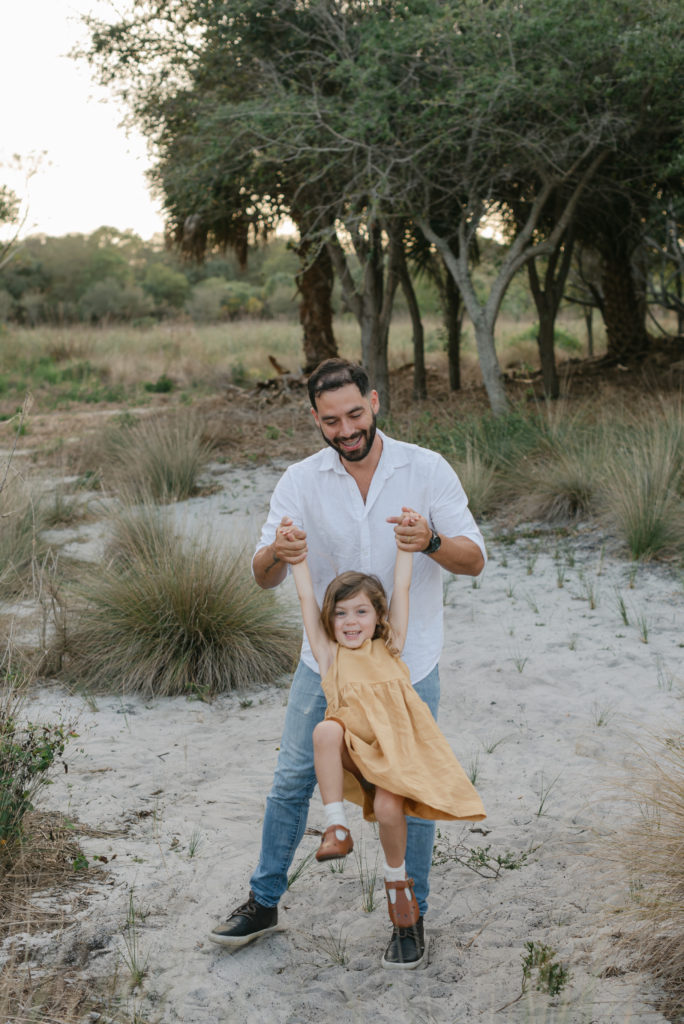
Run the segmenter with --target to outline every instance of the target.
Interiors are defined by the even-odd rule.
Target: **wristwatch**
[[[438,533],[432,530],[432,536],[427,546],[422,551],[422,553],[433,554],[437,552],[441,545],[441,538]]]

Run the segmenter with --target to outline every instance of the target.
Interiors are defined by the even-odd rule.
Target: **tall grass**
[[[115,521],[108,562],[81,583],[75,624],[67,633],[65,666],[68,676],[81,683],[100,689],[162,695],[193,693],[204,697],[256,683],[270,682],[292,668],[298,650],[299,632],[287,622],[272,593],[259,591],[242,556],[226,550],[205,537],[193,542],[176,535],[157,509],[148,503],[139,509],[124,509]]]
[[[684,506],[682,500],[682,486],[684,479],[684,434],[681,409],[669,411],[669,415],[648,420],[631,431],[621,446],[617,446],[605,466],[602,501],[605,515],[625,542],[633,559],[646,559],[662,553],[684,551]]]
[[[30,587],[32,579],[32,566],[44,557],[47,546],[39,535],[48,523],[45,505],[32,489],[17,475],[10,472],[0,495],[0,599],[17,598]]]
[[[671,1020],[681,1020],[684,1015],[684,738],[680,735],[665,740],[656,753],[643,753],[630,792],[637,814],[636,820],[619,835],[619,854],[629,873],[631,899],[628,915],[632,925],[627,931],[627,941],[640,967],[649,970],[662,984],[664,992],[660,1009]]]
[[[132,422],[127,420],[109,426],[101,435],[91,458],[96,458],[105,486],[111,485],[117,490],[125,490],[129,497],[135,500],[150,500],[164,503],[186,499],[196,491],[198,479],[211,458],[211,444],[204,439],[202,421],[188,411],[178,413],[172,416],[148,417]]]

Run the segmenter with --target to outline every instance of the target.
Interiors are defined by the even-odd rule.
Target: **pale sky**
[[[66,56],[73,46],[86,37],[78,16],[82,13],[99,13],[106,17],[112,6],[99,0],[17,0],[5,3],[0,20],[0,181],[25,199],[29,216],[21,234],[62,235],[71,232],[89,233],[103,225],[133,230],[147,240],[164,228],[159,208],[149,194],[144,173],[150,162],[144,138],[128,134],[118,125],[123,115],[108,91],[94,85],[88,66]],[[23,175],[10,167],[14,153],[26,159],[45,150],[46,154],[37,173],[26,186]]]

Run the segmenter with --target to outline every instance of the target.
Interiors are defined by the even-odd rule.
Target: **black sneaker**
[[[395,927],[381,963],[382,967],[388,969],[415,969],[425,962],[427,949],[427,944],[424,933],[423,916],[417,919],[416,924],[406,928],[399,928]]]
[[[248,900],[233,911],[228,920],[214,928],[209,934],[209,939],[217,944],[234,949],[240,948],[276,928],[278,915],[277,907],[266,907],[257,902],[251,889]]]

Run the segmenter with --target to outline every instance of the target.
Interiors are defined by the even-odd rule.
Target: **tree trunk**
[[[303,331],[304,373],[311,373],[319,363],[328,358],[336,357],[338,353],[332,326],[332,305],[331,300],[334,281],[334,273],[328,250],[324,247],[319,247],[312,261],[310,257],[310,245],[306,242],[298,247],[297,252],[301,262],[301,268],[296,278],[297,286],[300,296],[299,315]]]
[[[592,358],[594,354],[593,318],[593,307],[589,306],[584,306],[584,316],[587,335],[587,353],[589,358]]]
[[[539,277],[536,260],[532,259],[527,265],[529,281],[539,320],[538,346],[545,397],[556,400],[559,396],[560,389],[555,356],[554,339],[556,318],[571,265],[574,245],[574,237],[572,228],[568,228],[547,260],[544,276],[543,287]]]
[[[461,386],[460,361],[460,349],[464,308],[459,288],[446,267],[444,298],[444,318],[447,335],[447,345],[449,384],[450,390],[455,391],[460,390]]]
[[[539,318],[538,347],[541,365],[544,394],[546,398],[556,400],[559,396],[560,388],[555,356],[554,342],[555,324],[555,313],[544,306],[537,309]]]
[[[414,400],[422,400],[427,398],[427,391],[424,346],[424,331],[418,303],[406,260],[401,235],[398,231],[392,238],[392,244],[395,255],[395,263],[399,280],[406,299],[412,324],[413,340],[414,367],[412,396]]]
[[[602,281],[604,301],[603,313],[608,344],[607,356],[619,361],[629,361],[637,359],[647,353],[649,344],[645,323],[646,306],[643,297],[638,295],[636,287],[630,258],[625,249],[616,247],[608,253],[603,253]]]
[[[470,315],[474,326],[480,366],[484,384],[494,417],[503,416],[509,411],[509,404],[505,391],[503,378],[496,354],[493,326],[486,316],[480,312],[475,314],[475,319],[471,311]]]
[[[356,288],[342,248],[336,238],[328,242],[328,250],[341,283],[345,299],[361,328],[361,348],[362,362],[368,373],[371,385],[378,393],[382,414],[386,416],[390,409],[388,358],[389,326],[396,288],[399,282],[396,264],[396,254],[390,245],[388,252],[384,251],[381,228],[374,224],[369,231],[369,240],[352,235],[355,249],[363,270],[362,291]]]

